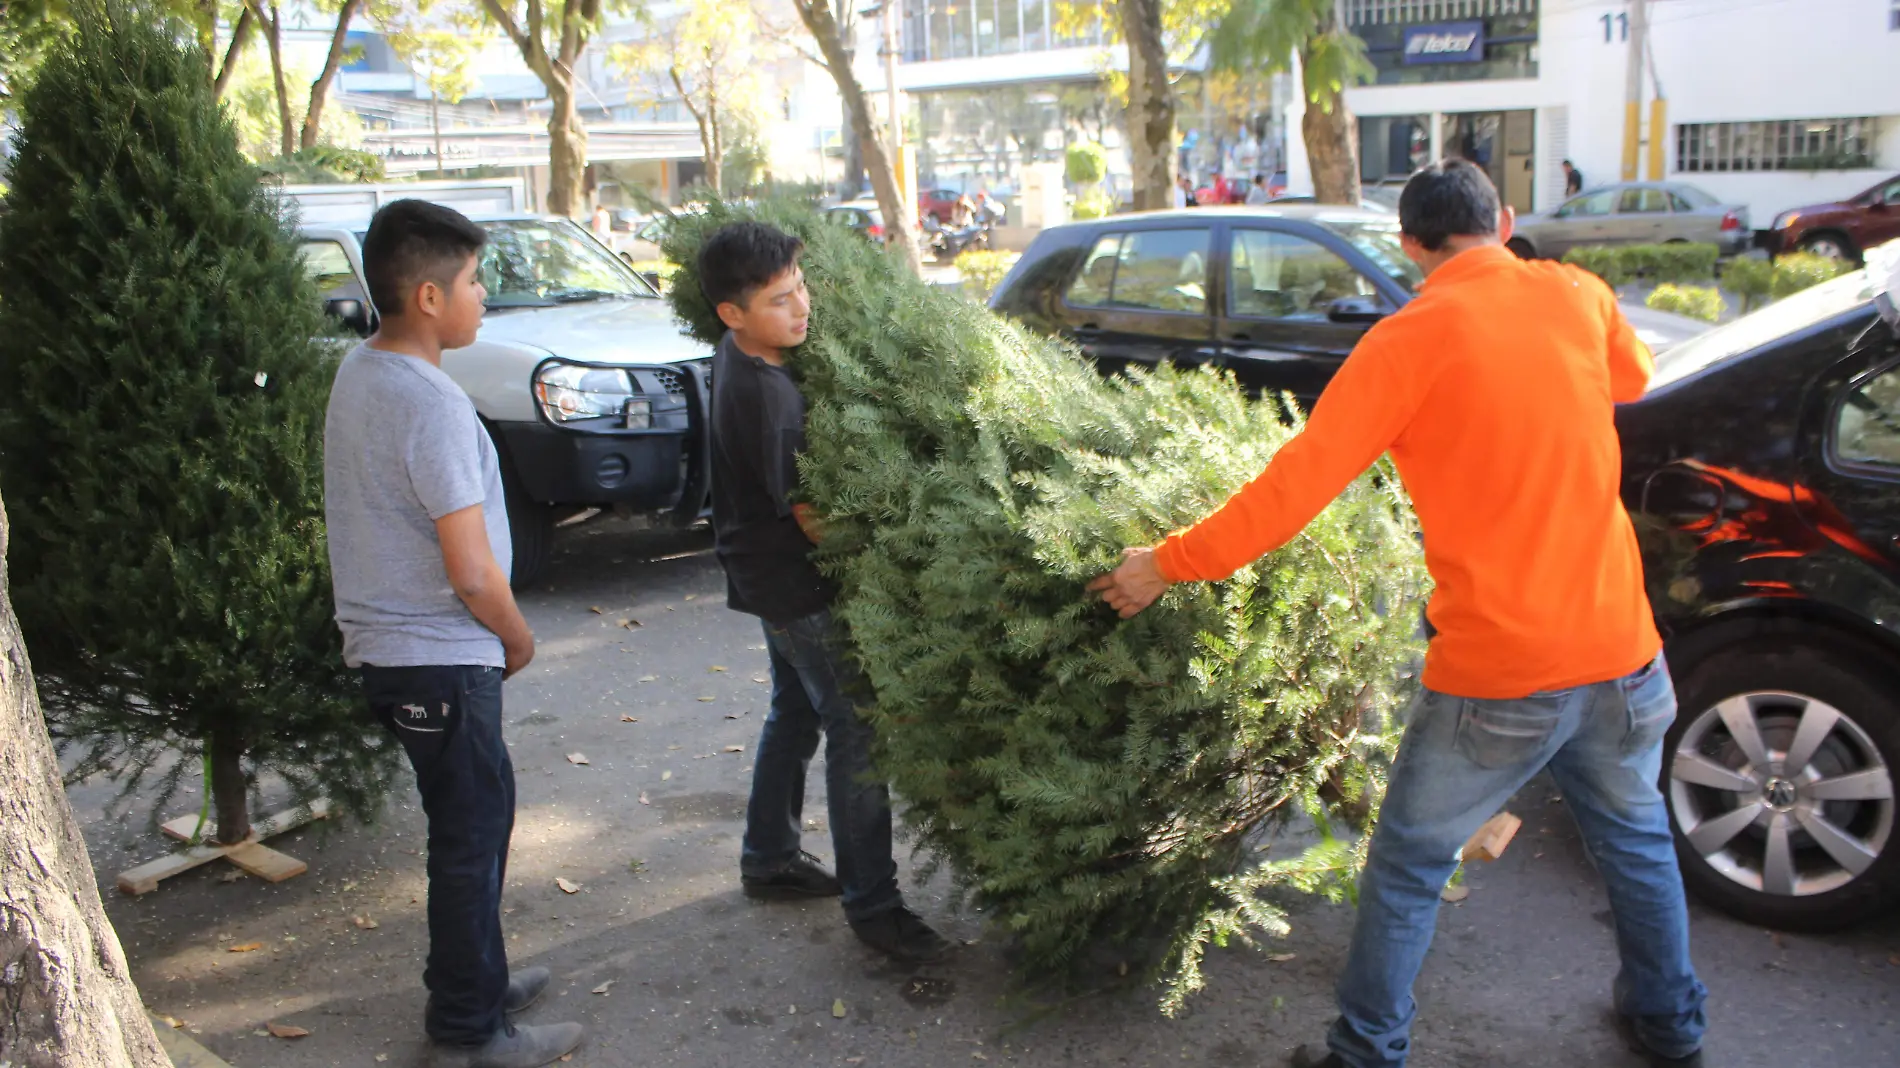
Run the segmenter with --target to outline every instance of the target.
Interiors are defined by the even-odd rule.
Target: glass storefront
[[[1077,36],[1067,36],[1056,31],[1055,9],[1060,0],[902,0],[903,61],[914,62],[1001,55],[1061,48],[1099,46],[1105,42],[1099,21]]]
[[[1359,121],[1361,178],[1363,182],[1372,183],[1403,179],[1430,162],[1430,115],[1407,115],[1403,116],[1360,117]]]

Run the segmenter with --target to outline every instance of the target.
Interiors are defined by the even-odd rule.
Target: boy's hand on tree
[[[1087,588],[1102,595],[1102,599],[1124,619],[1131,618],[1147,608],[1165,592],[1170,583],[1160,572],[1151,547],[1124,549],[1124,562],[1116,569],[1091,581]]]

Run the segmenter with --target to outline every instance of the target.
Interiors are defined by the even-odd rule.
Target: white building
[[[1665,176],[1699,186],[1724,201],[1749,205],[1752,225],[1764,228],[1781,209],[1857,193],[1900,169],[1900,0],[1647,0],[1653,79],[1646,76],[1641,177],[1647,177],[1648,139],[1663,137]],[[1368,182],[1401,177],[1430,159],[1456,154],[1485,162],[1505,199],[1521,211],[1549,209],[1564,197],[1563,159],[1571,159],[1592,185],[1621,179],[1630,0],[1340,0],[1349,24],[1365,41],[1378,73],[1376,82],[1348,91],[1348,104],[1361,121],[1362,172]],[[1665,130],[1649,131],[1649,104],[1658,83],[1668,104]],[[1303,155],[1294,137],[1292,171],[1296,188],[1303,179]]]

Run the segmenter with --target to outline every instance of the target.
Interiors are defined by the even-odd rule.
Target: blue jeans
[[[427,855],[429,951],[423,979],[429,994],[424,1023],[429,1037],[448,1044],[478,1044],[502,1029],[508,967],[501,928],[500,899],[515,810],[515,786],[512,764],[501,734],[502,669],[471,666],[381,667],[365,665],[360,671],[371,710],[399,738],[412,764],[428,825]]]
[[[1356,924],[1349,956],[1337,989],[1341,1014],[1328,1035],[1328,1046],[1353,1068],[1403,1065],[1409,1051],[1409,1030],[1417,1009],[1411,991],[1432,939],[1440,896],[1466,840],[1538,772],[1548,768],[1564,796],[1609,891],[1621,964],[1614,986],[1615,1009],[1631,1019],[1643,1044],[1664,1057],[1686,1056],[1702,1045],[1705,992],[1690,962],[1685,899],[1663,797],[1658,787],[1663,734],[1675,716],[1675,695],[1665,662],[1661,658],[1622,679],[1508,700],[1465,699],[1427,690],[1414,702],[1361,879]]]
[[[871,760],[872,729],[858,716],[852,692],[861,684],[858,671],[841,644],[828,610],[781,625],[764,624],[772,681],[770,708],[761,732],[742,848],[741,873],[752,877],[768,876],[797,858],[800,850],[802,808],[808,765],[816,751],[821,729],[826,737],[826,787],[829,819],[844,910],[851,920],[867,919],[902,903],[892,853],[892,818],[887,787],[875,774]]]

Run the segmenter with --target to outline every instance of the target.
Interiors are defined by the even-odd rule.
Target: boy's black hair
[[[800,239],[777,228],[757,221],[738,221],[721,226],[705,240],[698,255],[698,274],[703,294],[715,308],[722,303],[731,302],[744,308],[755,292],[794,265],[804,246]]]
[[[454,209],[417,199],[400,199],[387,204],[375,213],[362,244],[363,267],[370,298],[380,315],[386,318],[402,315],[410,295],[423,281],[433,281],[446,290],[472,254],[477,254],[488,240],[485,230]]]
[[[1485,170],[1468,160],[1453,158],[1427,165],[1412,175],[1400,195],[1398,211],[1402,233],[1413,236],[1427,251],[1439,251],[1450,237],[1464,235],[1486,235],[1496,233],[1500,202],[1495,189]]]

